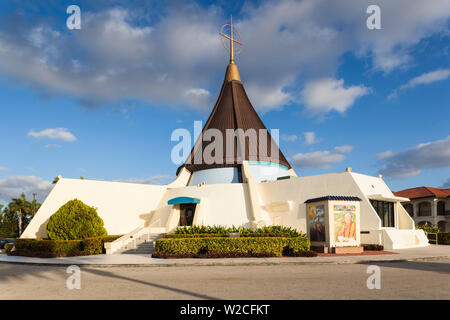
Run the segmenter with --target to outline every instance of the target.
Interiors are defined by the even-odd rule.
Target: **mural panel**
[[[309,216],[310,240],[313,241],[324,241],[326,240],[325,233],[325,212],[324,207],[323,205],[320,205],[316,206],[311,206],[309,212]]]
[[[335,238],[336,244],[356,243],[356,206],[352,205],[334,205],[334,216]]]

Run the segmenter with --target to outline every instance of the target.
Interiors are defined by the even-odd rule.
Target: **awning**
[[[200,200],[196,198],[188,197],[175,197],[177,198],[170,199],[168,202],[169,205],[181,204],[188,203],[200,203]]]

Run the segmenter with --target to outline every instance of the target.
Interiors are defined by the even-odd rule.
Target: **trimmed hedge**
[[[441,245],[450,245],[450,232],[440,232],[436,235],[438,235],[438,244]]]
[[[107,235],[103,220],[98,216],[96,209],[85,204],[81,200],[75,199],[69,201],[58,209],[50,218],[46,226],[48,238],[52,240],[79,240],[94,237],[99,237]]]
[[[382,251],[384,249],[383,245],[375,244],[362,244],[362,245],[364,249],[364,251]]]
[[[9,253],[18,256],[26,256],[47,258],[56,257],[92,255],[105,253],[104,244],[106,242],[111,242],[121,237],[120,235],[113,235],[115,236],[97,237],[89,238],[82,240],[55,240],[33,239],[17,239],[15,242],[15,251]]]
[[[162,237],[165,238],[201,238],[220,237],[227,238],[231,236],[228,234],[219,234],[221,233],[214,234],[200,233],[198,234],[167,234]],[[240,237],[292,237],[292,235],[288,233],[249,233],[247,234],[243,233],[245,234],[240,234]]]
[[[201,254],[194,254],[190,253],[180,254],[174,254],[162,252],[154,252],[152,255],[153,258],[175,259],[186,258],[234,258],[257,257],[275,257],[275,254],[265,253],[247,253],[225,252],[219,253],[213,252]]]
[[[231,226],[233,227],[226,227],[217,225],[209,226],[197,226],[193,226],[185,227],[177,227],[174,232],[176,234],[227,234],[236,232],[240,233],[241,237],[245,235],[252,234],[289,234],[293,237],[303,237],[306,235],[290,227],[280,226],[268,226],[256,229]]]
[[[156,241],[155,252],[162,252],[172,254],[193,254],[220,253],[233,253],[246,254],[250,253],[255,254],[270,254],[276,256],[281,256],[288,250],[293,253],[297,252],[310,250],[310,242],[308,238],[302,237],[250,237],[232,238],[211,237],[207,238],[163,238]]]

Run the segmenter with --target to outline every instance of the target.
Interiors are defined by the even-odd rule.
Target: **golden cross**
[[[239,54],[242,49],[243,44],[241,41],[240,36],[238,32],[235,28],[233,28],[232,20],[232,16],[230,14],[230,24],[226,24],[222,27],[220,32],[219,35],[229,40],[230,43],[228,48],[223,42],[224,47],[230,52],[230,63],[234,63],[234,43],[236,43],[240,45],[241,46],[239,50],[236,54]],[[226,27],[229,26],[230,28],[230,34],[229,36],[227,35],[223,32],[225,27]],[[238,39],[238,40],[234,39],[234,32]]]

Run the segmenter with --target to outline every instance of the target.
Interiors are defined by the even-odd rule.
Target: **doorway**
[[[196,203],[183,203],[185,204],[180,204],[180,217],[179,226],[192,226],[196,207]]]

